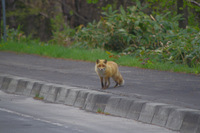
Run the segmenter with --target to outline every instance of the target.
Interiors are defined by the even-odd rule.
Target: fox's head
[[[105,59],[106,60],[101,60],[97,59],[96,61],[96,65],[99,71],[105,71],[106,69],[107,60]]]

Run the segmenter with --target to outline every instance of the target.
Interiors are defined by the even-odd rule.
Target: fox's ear
[[[104,61],[105,65],[107,62],[106,58]]]
[[[97,65],[99,63],[99,59],[97,59],[96,62]]]

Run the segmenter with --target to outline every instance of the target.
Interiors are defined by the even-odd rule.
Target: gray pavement
[[[19,113],[10,111],[11,110],[5,110],[4,108],[3,112],[0,107],[0,116],[1,114],[0,121],[0,132],[3,133],[39,133],[67,133],[65,132],[72,133],[79,133],[81,132],[70,131],[72,130],[68,128],[64,128],[59,126],[54,125],[50,123],[45,122],[33,119],[29,117],[26,117],[21,114],[20,116]]]
[[[146,124],[132,120],[119,117],[113,117],[113,116],[94,113],[84,111],[77,108],[72,107],[59,104],[45,103],[41,101],[35,100],[33,98],[29,97],[10,94],[5,93],[0,90],[0,132],[3,133],[63,133],[176,133],[172,131],[162,127]]]
[[[104,91],[105,92],[133,98],[155,102],[163,103],[200,110],[200,76],[196,75],[180,73],[167,72],[152,70],[143,69],[131,67],[120,67],[120,70],[125,80],[125,84],[123,87],[113,88],[115,82],[111,81],[111,87]],[[94,63],[88,62],[67,60],[61,59],[57,59],[42,57],[35,55],[17,54],[9,52],[0,52],[0,73],[14,75],[54,83],[62,84],[76,87],[80,87],[85,89],[92,90],[102,91],[99,79],[94,70]]]

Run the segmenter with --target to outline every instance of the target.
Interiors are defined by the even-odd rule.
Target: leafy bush
[[[7,29],[6,28],[7,31],[7,40],[14,41],[27,40],[27,37],[23,34],[25,33],[21,31],[21,26],[20,25],[16,28],[18,29],[11,28],[11,30],[8,26]]]
[[[168,61],[169,61],[181,64],[186,64],[191,67],[196,65],[200,65],[200,32],[197,31],[199,30],[189,29],[189,28],[185,30],[175,31],[170,31],[170,32],[166,37],[167,40],[169,40],[166,45],[155,50],[153,50],[149,53],[159,56],[161,60]]]
[[[112,50],[120,52],[124,50],[129,50],[133,51],[139,48],[144,47],[147,49],[153,49],[159,46],[160,46],[160,44],[159,40],[162,39],[162,34],[160,34],[165,32],[165,30],[162,25],[163,24],[158,23],[154,18],[147,15],[140,11],[139,7],[133,6],[135,7],[129,7],[126,12],[121,6],[119,14],[118,11],[112,11],[112,7],[109,8],[108,13],[104,12],[105,17],[102,17],[100,21],[97,24],[96,22],[88,24],[88,26],[83,28],[81,31],[80,29],[78,33],[77,40],[82,44],[80,45],[85,45],[89,47],[101,47]],[[159,19],[163,19],[159,16],[158,17]]]
[[[148,15],[142,12],[142,8],[139,6],[135,6],[131,7],[128,7],[126,11],[121,6],[119,11],[113,11],[111,6],[107,12],[103,12],[104,17],[101,17],[101,20],[98,22],[89,23],[86,27],[81,26],[78,30],[75,39],[77,43],[80,47],[95,48],[99,47],[108,50],[119,52],[128,52],[135,56],[156,57],[160,61],[167,61],[180,64],[186,64],[192,66],[200,65],[200,53],[199,55],[200,47],[200,33],[198,28],[195,29],[190,27],[186,29],[180,29],[177,22],[180,18],[180,16],[173,17],[170,21],[166,19],[170,12],[163,15],[158,15],[154,17],[152,15]]]
[[[21,29],[22,27],[20,25],[16,28],[18,29],[11,28],[10,29],[8,25],[7,28],[7,39],[8,41],[19,42],[26,42],[28,44],[34,44],[32,43],[36,44],[40,44],[40,40],[38,39],[33,39],[30,33],[29,37],[28,35],[27,37],[25,34]]]

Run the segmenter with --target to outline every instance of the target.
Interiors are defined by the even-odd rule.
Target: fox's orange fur
[[[100,77],[102,89],[105,89],[109,87],[110,83],[110,78],[112,78],[116,83],[115,87],[117,87],[119,85],[123,85],[124,83],[123,77],[122,76],[118,69],[118,65],[114,62],[113,61],[101,60],[97,59],[95,67],[95,70],[98,76]]]

